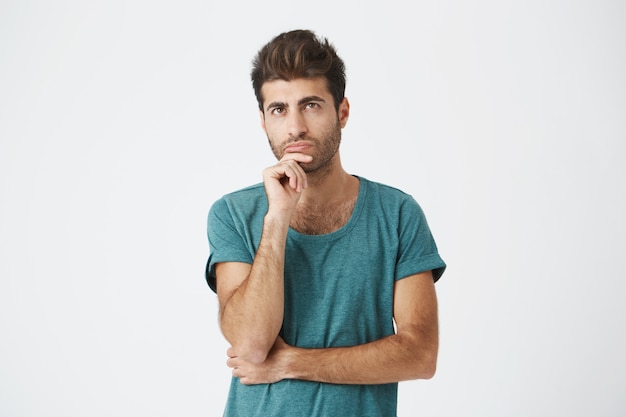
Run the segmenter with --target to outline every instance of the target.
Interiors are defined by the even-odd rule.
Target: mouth
[[[299,153],[304,151],[312,147],[312,145],[307,143],[301,142],[295,142],[285,147],[284,152],[287,153]]]

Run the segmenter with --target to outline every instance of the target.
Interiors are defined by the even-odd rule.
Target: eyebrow
[[[307,103],[314,102],[320,102],[325,103],[326,101],[322,98],[318,96],[312,95],[314,96],[308,96],[303,98],[298,101],[298,106],[303,105]],[[287,108],[289,107],[287,103],[282,102],[278,101],[274,101],[276,102],[272,102],[266,106],[266,111],[268,111],[273,108]]]
[[[298,101],[298,105],[302,105],[307,103],[315,101],[325,103],[325,100],[322,98],[318,96],[307,96]]]

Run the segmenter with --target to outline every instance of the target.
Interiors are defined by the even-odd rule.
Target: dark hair
[[[344,62],[338,56],[335,49],[326,38],[318,37],[310,30],[295,30],[277,35],[260,50],[253,61],[253,67],[251,73],[252,85],[261,111],[263,111],[263,98],[261,94],[261,88],[266,81],[281,80],[288,81],[299,78],[311,78],[322,77],[326,79],[329,91],[333,97],[336,110],[344,97],[346,81]]]

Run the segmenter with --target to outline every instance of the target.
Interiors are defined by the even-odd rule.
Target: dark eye
[[[279,115],[283,113],[284,112],[284,108],[280,107],[276,107],[272,109],[271,108],[271,113],[274,114]]]

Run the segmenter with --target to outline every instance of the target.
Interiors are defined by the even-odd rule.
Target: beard
[[[268,139],[272,152],[279,161],[284,155],[284,147],[288,144],[300,141],[307,141],[314,144],[314,153],[312,154],[313,160],[308,163],[298,163],[306,173],[321,173],[329,170],[332,160],[337,153],[341,142],[341,128],[339,120],[334,124],[329,126],[321,132],[319,136],[314,136],[304,135],[300,137],[290,137],[284,142],[278,145],[268,135]]]

